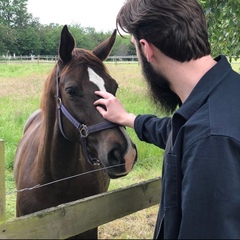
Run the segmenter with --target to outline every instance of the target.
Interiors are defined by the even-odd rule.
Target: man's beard
[[[179,106],[181,105],[181,101],[179,97],[170,89],[168,80],[160,73],[156,72],[151,65],[147,60],[142,51],[141,48],[139,50],[141,59],[142,71],[142,72],[147,83],[150,88],[150,93],[151,97],[157,106],[159,106],[158,102],[159,104],[160,102],[160,107],[162,111],[163,111],[167,114],[172,114],[179,104]]]

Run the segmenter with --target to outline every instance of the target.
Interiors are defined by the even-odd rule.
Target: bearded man
[[[208,38],[206,19],[201,5],[195,0],[127,0],[119,12],[116,20],[118,31],[122,30],[131,35],[131,41],[135,46],[142,68],[143,74],[150,87],[152,97],[159,106],[167,113],[173,113],[172,117],[159,118],[153,115],[137,115],[127,112],[117,98],[109,93],[97,91],[96,93],[100,98],[94,103],[100,113],[104,118],[115,123],[133,128],[140,140],[153,144],[165,150],[162,180],[162,197],[153,239],[240,239],[240,112],[240,75],[233,71],[226,57],[221,55],[214,59],[211,55],[211,50]]]

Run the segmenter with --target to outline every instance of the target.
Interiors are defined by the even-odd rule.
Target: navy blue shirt
[[[184,103],[175,113],[172,118],[158,118],[152,115],[138,115],[133,126],[140,139],[165,149],[162,185],[162,198],[155,230],[154,238],[175,239],[209,239],[213,238],[222,239],[240,239],[240,75],[233,71],[225,56],[219,56],[216,60],[217,64],[203,76]]]

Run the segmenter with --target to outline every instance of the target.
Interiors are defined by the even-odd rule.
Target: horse
[[[17,192],[16,205],[16,213],[17,217],[36,212],[45,209],[107,191],[111,179],[126,176],[132,169],[137,159],[137,149],[126,132],[125,128],[105,120],[96,109],[93,103],[100,97],[95,94],[96,89],[116,94],[118,84],[109,74],[103,62],[110,53],[116,38],[116,29],[112,35],[96,47],[92,51],[75,47],[75,40],[65,24],[61,32],[58,54],[58,59],[52,71],[46,79],[39,109],[31,115],[24,126],[23,135],[17,147],[14,163],[14,176],[17,190],[26,190]],[[74,237],[82,239],[97,239],[97,227]],[[84,221],[84,216],[79,216],[79,221]],[[32,186],[41,186],[36,189]],[[80,174],[88,172],[88,174]],[[57,180],[66,179],[63,181]]]

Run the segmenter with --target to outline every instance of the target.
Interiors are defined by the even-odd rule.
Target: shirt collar
[[[212,67],[200,80],[194,88],[187,99],[182,106],[178,109],[174,115],[180,115],[186,120],[187,120],[197,111],[207,98],[220,82],[222,82],[232,69],[226,57],[222,55],[221,55],[214,60],[218,63]]]

